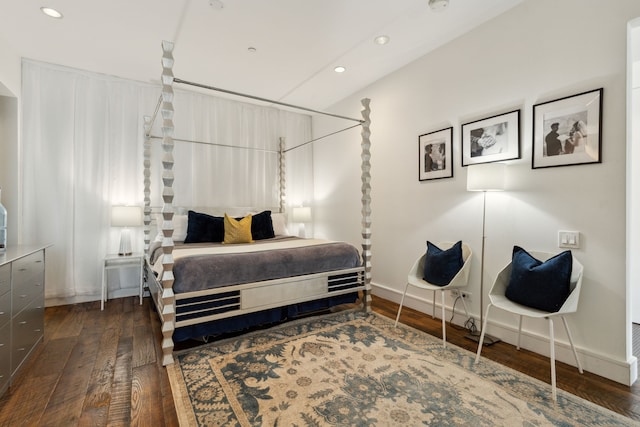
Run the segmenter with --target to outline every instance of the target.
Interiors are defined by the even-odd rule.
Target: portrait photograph
[[[508,160],[520,158],[520,109],[511,112],[494,116],[471,122],[462,125],[462,166]]]
[[[538,168],[596,163],[601,163],[602,89],[587,92],[534,105],[533,110],[533,145],[532,168]]]
[[[418,140],[419,150],[419,181],[453,177],[452,152],[452,137],[453,127],[443,129],[421,135]]]

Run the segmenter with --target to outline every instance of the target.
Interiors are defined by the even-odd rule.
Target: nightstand
[[[102,279],[101,302],[101,310],[103,310],[105,301],[107,301],[108,297],[107,272],[109,270],[127,268],[138,268],[139,286],[139,290],[140,304],[142,304],[143,292],[143,265],[144,257],[143,253],[134,253],[131,255],[123,256],[116,254],[109,254],[105,256],[104,261]]]

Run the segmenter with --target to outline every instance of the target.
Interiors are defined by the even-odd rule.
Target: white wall
[[[586,2],[582,0],[527,0],[519,6],[339,103],[334,109],[337,113],[358,116],[360,98],[372,98],[372,200],[373,280],[376,294],[398,302],[412,261],[424,250],[426,240],[464,240],[470,244],[475,256],[470,287],[472,312],[477,319],[479,313],[482,194],[466,192],[466,170],[460,163],[460,124],[514,109],[521,108],[521,159],[508,162],[508,192],[487,194],[487,232],[485,270],[485,294],[500,268],[509,262],[514,243],[531,250],[558,251],[557,230],[580,230],[582,247],[572,252],[586,266],[579,311],[568,319],[585,369],[628,385],[635,380],[635,358],[628,356],[626,341],[627,328],[625,270],[626,51],[627,21],[640,16],[640,3],[635,0],[616,0],[613,8],[610,2]],[[531,170],[532,138],[532,106],[537,103],[604,87],[602,164]],[[315,236],[348,240],[359,245],[360,215],[359,134],[351,130],[315,147]],[[454,178],[418,182],[417,135],[449,126],[454,126]],[[548,356],[547,323],[530,320],[524,323],[523,346]],[[487,332],[514,343],[517,319],[495,311]],[[563,331],[558,327],[557,358],[574,365]],[[414,292],[407,305],[429,313],[431,295]],[[319,134],[337,127],[317,118],[313,130]]]
[[[637,220],[640,210],[640,193],[637,189],[640,185],[640,167],[634,166],[640,164],[640,151],[637,146],[640,142],[640,17],[629,23],[628,56],[628,111],[627,178],[627,260],[629,291],[629,302],[635,302],[630,304],[631,320],[636,323],[640,323],[640,264],[636,261],[640,255],[640,228]]]
[[[0,39],[0,188],[2,188],[2,202],[8,212],[8,244],[16,244],[18,239],[20,215],[19,210],[20,203],[19,198],[19,147],[18,143],[19,137],[19,112],[21,76],[20,71],[20,57],[8,47],[4,40]]]

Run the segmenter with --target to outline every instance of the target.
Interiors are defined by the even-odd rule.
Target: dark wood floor
[[[160,363],[160,324],[148,298],[140,307],[136,297],[109,300],[102,312],[98,302],[46,308],[45,339],[11,388],[0,400],[0,426],[178,426],[177,419],[166,372]],[[640,386],[627,387],[589,373],[580,375],[574,367],[558,363],[557,371],[558,387],[629,417],[640,421]],[[549,383],[549,362],[547,358],[524,350],[518,352],[512,345],[498,343],[483,350],[484,356]],[[401,317],[402,322],[439,337],[441,333],[440,319],[433,320],[430,316],[405,308]],[[453,326],[447,326],[448,341],[474,352],[477,344],[465,338],[466,331]],[[374,311],[394,319],[398,304],[375,297],[373,303]]]

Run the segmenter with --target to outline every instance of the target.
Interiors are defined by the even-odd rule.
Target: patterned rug
[[[414,426],[418,425],[437,426],[467,425],[484,426],[630,426],[638,423],[559,390],[556,405],[551,399],[550,386],[484,358],[477,366],[473,364],[474,354],[450,344],[444,350],[440,339],[403,325],[394,328],[391,320],[378,315],[351,311],[295,321],[272,328],[177,353],[175,364],[167,367],[180,423],[184,426]]]

